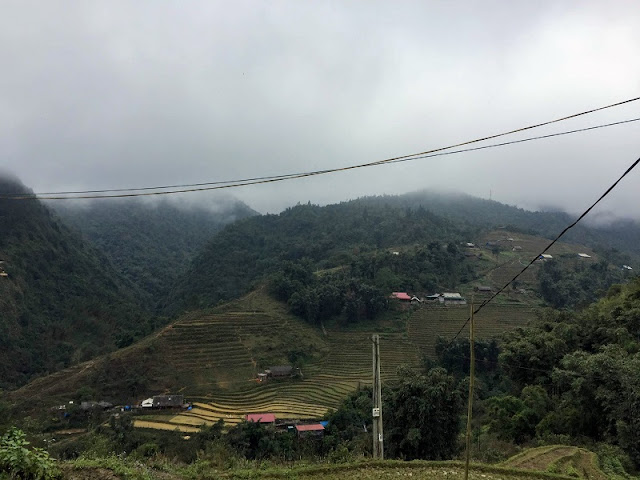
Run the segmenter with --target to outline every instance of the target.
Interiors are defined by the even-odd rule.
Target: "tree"
[[[435,368],[423,375],[407,370],[401,372],[402,379],[399,386],[388,391],[383,406],[385,426],[386,450],[389,456],[410,460],[415,459],[425,459],[438,460],[451,458],[456,453],[459,428],[459,418],[462,412],[461,395],[454,377],[441,368]]]

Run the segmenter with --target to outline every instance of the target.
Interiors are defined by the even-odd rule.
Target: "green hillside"
[[[425,190],[398,196],[363,197],[362,201],[372,206],[391,206],[397,208],[424,208],[457,224],[461,223],[491,229],[502,227],[552,239],[577,218],[577,215],[572,215],[557,209],[532,211],[491,200],[484,199],[461,193],[438,193]],[[636,262],[640,255],[640,223],[629,219],[612,219],[612,221],[598,226],[582,221],[566,234],[563,240],[587,245],[605,251],[613,248],[632,255]]]
[[[136,286],[144,294],[143,301],[150,310],[168,291],[187,267],[194,256],[224,225],[257,214],[242,202],[229,198],[223,198],[214,203],[201,205],[183,205],[166,201],[146,202],[135,199],[120,199],[113,201],[96,201],[86,204],[51,202],[51,206],[66,224],[79,231],[109,259],[116,270]]]
[[[5,276],[0,276],[0,388],[6,388],[23,384],[35,375],[54,371],[114,349],[121,342],[130,342],[150,332],[154,327],[134,300],[136,289],[118,274],[107,259],[61,223],[46,207],[36,200],[14,200],[0,199],[0,258]],[[15,179],[0,179],[0,191],[10,193],[26,193],[27,189]]]
[[[186,431],[203,424],[211,424],[220,419],[231,425],[237,423],[246,413],[274,411],[283,418],[321,418],[329,409],[336,408],[349,393],[371,383],[371,334],[380,333],[382,376],[385,381],[395,380],[400,365],[419,369],[423,353],[435,359],[433,344],[438,336],[451,337],[466,319],[468,308],[464,306],[424,306],[408,311],[400,310],[379,320],[346,329],[337,325],[328,327],[323,331],[288,313],[286,305],[272,299],[263,288],[219,308],[186,314],[157,333],[132,346],[37,380],[9,395],[13,402],[44,407],[74,398],[77,391],[87,388],[97,398],[105,398],[113,402],[134,402],[161,392],[180,392],[196,403],[193,411],[167,415],[154,415],[152,419],[141,417],[135,422],[138,427],[168,429],[181,428]],[[490,306],[481,316],[485,321],[478,330],[478,338],[490,338],[515,327],[524,326],[533,315],[531,308],[518,303]],[[258,383],[255,375],[270,365],[292,364],[301,368],[302,378]]]
[[[372,208],[359,200],[329,206],[301,205],[288,209],[277,215],[266,215],[243,220],[228,226],[213,238],[205,248],[193,261],[189,270],[176,286],[169,300],[171,311],[178,311],[188,308],[196,309],[214,305],[220,301],[235,298],[245,293],[264,276],[281,270],[283,261],[297,261],[307,258],[316,269],[328,269],[348,264],[353,257],[378,250],[401,246],[428,245],[433,242],[458,244],[466,235],[466,230],[424,209],[408,210],[388,207]]]

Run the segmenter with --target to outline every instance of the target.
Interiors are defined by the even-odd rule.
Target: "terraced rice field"
[[[408,322],[408,333],[409,339],[431,358],[435,358],[435,343],[438,336],[446,338],[453,338],[471,314],[469,306],[447,306],[433,305],[416,310],[411,316]],[[476,334],[477,338],[486,339],[498,337],[503,332],[526,325],[529,321],[535,318],[535,309],[521,304],[506,305],[490,304],[485,307],[475,316]],[[468,338],[468,327],[460,333],[460,338]]]
[[[502,465],[506,467],[531,470],[536,470],[545,471],[558,474],[565,474],[591,480],[606,480],[607,477],[599,468],[596,454],[590,451],[572,446],[556,445],[554,446],[547,446],[529,449],[505,461]]]
[[[182,391],[190,401],[195,402],[193,410],[174,415],[155,417],[145,428],[158,424],[167,429],[176,427],[193,428],[223,420],[228,425],[235,425],[249,413],[274,413],[278,419],[320,419],[331,409],[336,408],[353,390],[372,383],[372,351],[371,334],[376,333],[374,324],[371,331],[349,331],[330,329],[324,332],[286,314],[265,310],[250,311],[237,310],[220,313],[204,313],[188,315],[164,330],[159,339],[164,345],[167,361],[176,370],[184,387]],[[381,373],[385,382],[397,378],[398,366],[419,367],[421,353],[433,354],[436,336],[452,337],[468,317],[468,307],[438,306],[418,307],[406,322],[405,329],[394,333],[380,333]],[[531,308],[515,305],[490,305],[477,316],[478,337],[490,337],[525,323],[534,316]],[[256,373],[269,365],[288,362],[282,353],[293,348],[304,350],[314,349],[315,354],[302,367],[302,378],[271,380],[262,384],[256,381]]]

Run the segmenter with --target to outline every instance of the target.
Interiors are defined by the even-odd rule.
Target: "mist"
[[[6,1],[0,21],[0,149],[3,153],[3,165],[36,192],[145,187],[159,185],[209,182],[335,168],[424,151],[556,118],[637,96],[640,91],[640,49],[640,3],[627,1],[566,3],[550,2],[490,2],[458,4],[438,2],[191,2],[187,4],[150,2],[44,2]],[[261,213],[277,212],[298,202],[324,204],[370,195],[397,194],[423,189],[460,192],[533,210],[555,208],[577,213],[587,208],[640,154],[637,123],[503,147],[261,185],[225,190]],[[594,219],[640,218],[638,172],[632,172],[593,214]],[[640,101],[511,137],[507,140],[579,128],[638,117]],[[217,191],[176,195],[178,203],[214,205],[228,198]]]

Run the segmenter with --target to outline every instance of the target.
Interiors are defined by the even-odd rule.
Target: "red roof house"
[[[394,298],[403,301],[411,301],[411,296],[404,292],[392,292],[392,298]]]
[[[322,424],[318,423],[317,424],[301,425],[297,425],[295,426],[298,436],[307,435],[322,435],[325,428]]]
[[[245,419],[249,422],[253,422],[265,424],[271,424],[275,423],[275,414],[261,413],[259,414],[250,414],[246,415]]]

